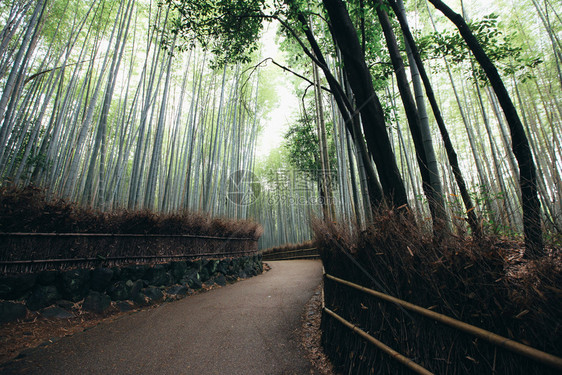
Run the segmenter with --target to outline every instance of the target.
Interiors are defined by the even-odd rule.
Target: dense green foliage
[[[285,141],[283,145],[287,149],[289,161],[293,167],[299,170],[318,170],[322,169],[318,153],[318,146],[319,142],[317,129],[311,118],[303,116],[296,120],[296,122],[290,125],[287,131],[284,135]],[[332,136],[331,127],[327,126],[328,140],[328,145],[330,152],[330,165],[333,166],[337,165],[335,151],[335,147]]]
[[[173,11],[171,31],[174,35],[178,35],[190,48],[199,45],[211,51],[218,65],[222,65],[226,63],[247,62],[251,61],[251,55],[258,47],[259,35],[263,25],[263,19],[259,16],[266,4],[265,0],[238,1],[226,0],[217,1],[183,0],[171,0],[167,2]]]
[[[533,69],[543,61],[539,56],[524,56],[523,48],[512,41],[516,39],[517,32],[512,32],[506,35],[499,29],[497,14],[491,14],[485,16],[480,20],[469,23],[470,27],[490,58],[505,76],[517,75],[522,82],[534,78]],[[436,59],[444,57],[448,58],[455,67],[464,70],[465,74],[469,75],[474,73],[480,83],[485,85],[487,81],[486,75],[482,69],[470,63],[472,58],[471,52],[466,45],[458,32],[452,31],[434,32],[418,40],[428,58]]]

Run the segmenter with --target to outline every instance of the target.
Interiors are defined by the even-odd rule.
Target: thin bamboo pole
[[[203,256],[214,256],[233,255],[252,254],[257,252],[253,250],[246,250],[248,251],[229,252],[207,253],[199,253],[175,255],[141,255],[127,256],[105,257],[74,258],[56,259],[25,260],[11,261],[0,261],[0,266],[15,265],[32,264],[55,263],[73,262],[74,263],[82,262],[101,261],[129,260],[138,259],[168,259],[195,258]]]
[[[273,254],[277,255],[280,254],[284,254],[300,252],[316,250],[318,249],[314,247],[312,248],[301,249],[289,251],[275,252],[269,252],[266,250],[264,250],[264,255],[267,254]]]
[[[274,256],[268,257],[264,257],[263,260],[266,261],[279,261],[290,260],[294,260],[311,259],[309,260],[319,259],[320,257],[319,255],[311,254],[309,255],[302,255],[298,256],[294,255],[295,256],[278,257]],[[276,255],[278,254],[273,254]]]
[[[367,333],[343,318],[329,309],[324,307],[323,311],[329,315],[337,320],[345,326],[353,331],[363,338],[376,346],[384,352],[389,355],[394,359],[418,374],[431,375],[433,373],[424,368],[410,359],[399,353]]]
[[[14,233],[0,233],[0,237],[154,237],[159,238],[163,237],[192,238],[226,240],[224,241],[233,240],[254,240],[254,238],[244,237],[224,237],[200,235],[178,234],[149,234],[127,233],[22,233],[16,232]]]

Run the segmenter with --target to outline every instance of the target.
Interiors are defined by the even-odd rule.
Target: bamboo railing
[[[537,362],[558,370],[562,370],[562,358],[553,355],[539,350],[480,328],[450,317],[402,300],[397,298],[328,274],[324,274],[325,278],[355,289],[375,297],[398,305],[406,309],[464,332],[473,335],[512,352],[523,355]],[[342,318],[336,318],[333,312],[323,306],[324,312],[333,317],[349,328],[359,333],[357,328],[352,324],[348,322],[344,323]],[[386,350],[394,358],[398,360],[399,357]],[[362,333],[361,336],[365,338]]]
[[[244,237],[224,237],[204,235],[176,234],[101,233],[0,233],[0,271],[4,273],[24,273],[40,271],[44,269],[64,269],[74,267],[112,266],[127,263],[155,263],[173,260],[190,259],[202,257],[229,257],[259,254],[256,239]]]
[[[317,248],[307,248],[301,249],[287,251],[267,252],[263,252],[263,260],[266,261],[289,260],[306,259],[316,259],[320,257]]]

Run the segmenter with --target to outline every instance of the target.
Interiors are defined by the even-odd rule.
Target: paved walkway
[[[205,293],[137,313],[61,340],[42,348],[33,351],[23,358],[0,368],[0,374],[176,374],[209,375],[213,374],[242,375],[297,375],[314,374],[298,343],[296,332],[300,326],[300,319],[305,304],[321,281],[321,262],[312,260],[268,262],[273,269],[265,274]]]

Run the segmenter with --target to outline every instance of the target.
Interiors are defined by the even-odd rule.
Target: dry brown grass
[[[206,235],[210,236],[259,238],[263,231],[260,225],[250,220],[236,220],[222,217],[212,218],[207,214],[195,212],[185,211],[167,214],[144,210],[120,210],[112,212],[104,212],[83,208],[59,198],[47,199],[44,190],[35,187],[30,186],[23,188],[6,187],[0,188],[0,231],[7,233],[14,232],[71,233],[75,232],[86,233],[178,234]]]
[[[303,249],[307,249],[315,247],[315,242],[312,240],[308,241],[307,241],[300,243],[296,243],[286,244],[279,246],[273,247],[263,250],[263,255],[268,254],[285,252],[290,251]]]
[[[209,236],[239,239],[244,238],[249,241],[241,241],[236,245],[232,242],[225,251],[236,251],[254,247],[249,244],[255,241],[263,234],[263,229],[258,223],[248,220],[236,220],[222,217],[212,218],[207,214],[185,211],[167,214],[143,210],[138,211],[122,210],[111,212],[103,212],[84,208],[59,198],[47,199],[45,192],[38,188],[30,186],[25,188],[5,187],[0,188],[0,232],[9,233],[98,233],[125,234],[179,234],[197,236]],[[121,255],[135,255],[141,250],[134,250],[144,243],[152,250],[147,254],[172,254],[183,251],[182,247],[192,248],[200,252],[215,251],[223,245],[203,241],[173,238],[141,239],[128,238],[124,241],[104,238],[90,239],[83,241],[78,238],[37,239],[11,238],[0,245],[0,259],[7,260],[30,259],[44,259],[64,257],[72,258],[77,257]]]
[[[395,210],[380,213],[368,229],[360,233],[357,229],[331,222],[313,221],[315,236],[327,273],[376,289],[399,298],[522,342],[558,356],[562,355],[562,254],[561,248],[550,248],[547,256],[537,260],[527,260],[522,257],[523,245],[519,242],[501,238],[487,238],[477,242],[471,239],[447,235],[438,243],[420,231],[407,214],[399,214]],[[368,331],[385,343],[436,373],[460,374],[473,373],[546,374],[550,370],[531,361],[496,348],[487,343],[391,305],[327,280],[326,301],[339,314]],[[407,373],[386,356],[365,344],[353,334],[345,331],[338,323],[326,318],[324,322],[324,343],[336,365],[346,373]],[[364,273],[357,264],[364,268]]]

